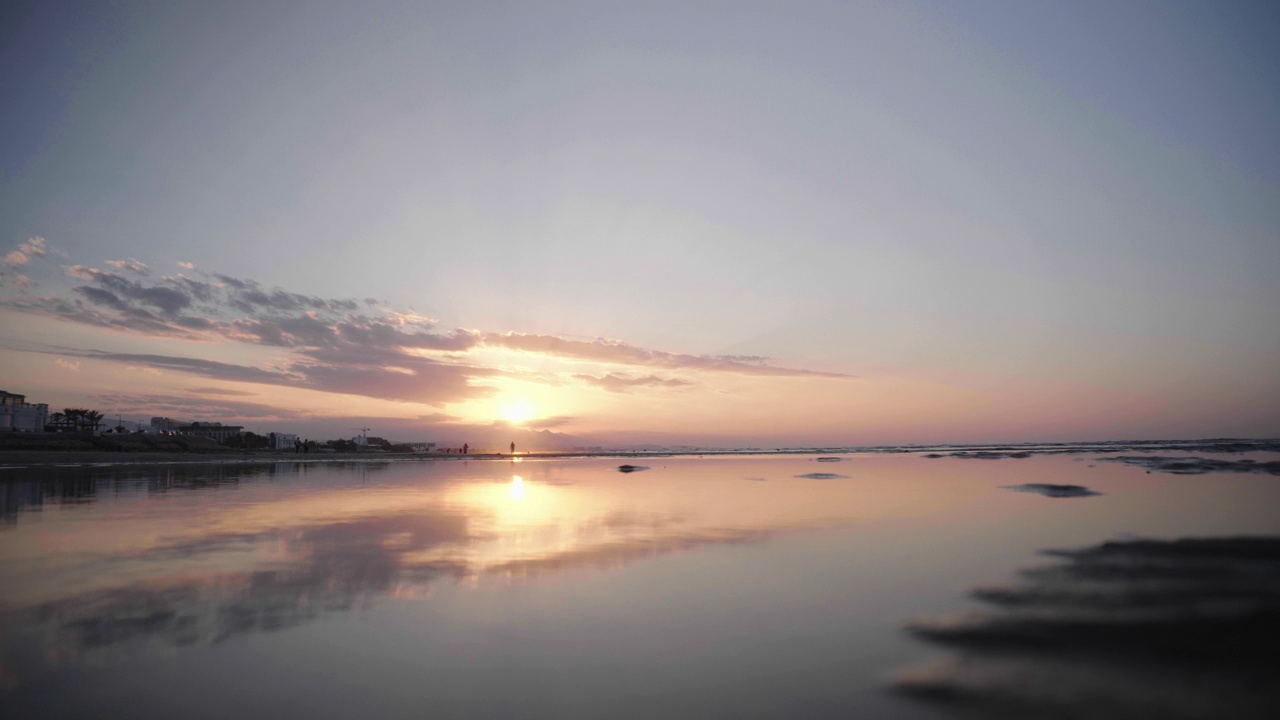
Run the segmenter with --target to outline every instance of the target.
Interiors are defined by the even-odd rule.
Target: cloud
[[[253,280],[235,278],[216,273],[214,277],[226,292],[226,298],[230,306],[242,312],[253,314],[265,311],[290,312],[310,310],[326,312],[355,311],[359,309],[359,305],[355,300],[345,299],[327,299],[284,291],[279,288],[265,288]]]
[[[580,419],[573,416],[554,416],[548,417],[532,419],[522,423],[524,427],[536,430],[549,429],[571,425]]]
[[[629,377],[610,373],[598,377],[588,374],[576,374],[574,377],[600,387],[611,392],[620,392],[624,393],[639,387],[678,387],[692,385],[693,383],[677,378],[663,378],[653,375],[638,377]]]
[[[43,237],[32,237],[13,250],[5,254],[0,265],[0,288],[11,283],[23,294],[30,292],[36,285],[35,280],[17,269],[28,265],[34,259],[45,257],[50,248]]]
[[[104,306],[124,312],[129,312],[130,308],[127,304],[112,292],[98,288],[86,286],[81,286],[73,289],[78,293],[85,297],[88,301],[96,305]]]
[[[106,261],[107,265],[142,276],[147,276],[151,273],[147,265],[131,258],[128,260],[110,260]]]
[[[299,363],[291,367],[304,377],[303,385],[319,390],[372,397],[390,400],[442,404],[486,395],[493,392],[493,388],[471,385],[471,378],[492,374],[497,371],[482,368],[442,364],[426,359],[408,359],[409,368],[396,369],[375,365],[360,366],[354,362],[310,365]]]
[[[436,319],[416,311],[393,308],[376,299],[329,298],[265,286],[255,280],[193,270],[188,262],[180,266],[194,273],[154,277],[146,263],[133,259],[107,261],[105,269],[76,263],[63,268],[56,291],[0,299],[0,308],[141,336],[179,341],[230,342],[279,349],[284,356],[271,368],[204,360],[186,353],[144,354],[77,349],[78,356],[226,381],[266,384],[398,401],[439,405],[481,397],[496,391],[484,381],[497,375],[548,384],[566,383],[570,376],[552,371],[535,374],[483,365],[473,351],[489,348],[535,353],[614,367],[572,376],[610,392],[635,392],[648,388],[673,388],[693,384],[669,373],[683,371],[763,376],[841,378],[845,375],[774,366],[760,356],[707,356],[648,349],[609,339],[577,340],[552,335],[486,332],[468,329],[438,330]],[[44,254],[45,246],[32,239],[17,251]],[[636,368],[635,372],[616,372],[616,365]]]
[[[200,359],[149,354],[118,353],[95,350],[86,350],[79,353],[80,357],[90,359],[112,361],[164,370],[171,370],[224,381],[259,383],[278,385],[295,385],[304,380],[300,375],[287,372],[267,370],[253,367]]]
[[[763,364],[764,358],[755,357],[749,362],[726,356],[708,356],[674,353],[642,348],[618,341],[603,339],[588,341],[573,340],[554,336],[506,332],[483,334],[483,344],[517,350],[536,352],[605,363],[755,375],[778,376],[844,378],[849,376],[843,374],[778,367]]]
[[[196,266],[192,263],[183,261],[178,261],[176,264],[180,267],[189,270],[194,270]]]
[[[81,363],[78,361],[71,361],[60,358],[54,360],[55,365],[74,372],[79,372]]]
[[[279,369],[268,369],[189,357],[149,354],[122,353],[97,350],[58,349],[54,350],[33,350],[90,359],[123,363],[130,368],[157,374],[162,371],[174,371],[221,381],[252,383],[296,388],[301,387],[325,392],[358,395],[388,400],[439,405],[487,395],[494,391],[490,387],[473,385],[471,380],[498,372],[487,368],[443,364],[424,358],[404,355],[397,360],[405,366],[396,368],[381,364],[376,357],[366,364],[360,357],[346,356],[341,362],[325,363],[312,362],[304,356],[300,359],[283,363]]]
[[[450,414],[437,412],[420,415],[417,419],[423,423],[434,424],[447,424],[459,422],[459,417]]]
[[[190,295],[177,287],[158,285],[149,286],[137,281],[128,279],[119,274],[79,265],[75,265],[66,269],[68,275],[95,283],[99,287],[80,286],[74,289],[82,293],[99,288],[112,294],[114,302],[126,307],[122,300],[127,299],[158,310],[172,316],[189,307],[193,301]],[[116,305],[108,305],[116,309],[121,309]]]
[[[255,393],[230,388],[216,387],[197,387],[195,388],[189,388],[187,392],[197,395],[237,396],[251,396]]]
[[[103,294],[89,292],[97,288],[86,290],[72,289],[74,293],[84,296],[89,302],[76,298],[65,298],[51,295],[47,296],[8,298],[0,301],[0,308],[42,316],[49,316],[72,322],[156,337],[171,337],[195,340],[210,338],[203,337],[183,325],[185,318],[169,319],[163,318],[145,309],[130,306],[113,293]],[[114,298],[125,310],[119,310],[111,305]]]
[[[234,400],[218,397],[207,397],[206,393],[188,389],[187,394],[146,394],[130,393],[118,394],[108,393],[98,394],[93,397],[103,406],[112,408],[126,415],[153,416],[170,416],[182,419],[224,419],[245,420],[290,417],[304,417],[300,414],[283,412],[280,408],[264,404]],[[214,394],[227,394],[224,390]]]
[[[44,256],[47,252],[47,244],[44,238],[40,237],[32,237],[25,242],[19,245],[18,248],[5,255],[4,259],[5,263],[14,266],[27,264],[31,259]]]
[[[137,371],[153,375],[163,375],[164,371],[154,367],[146,366],[127,366],[127,369],[131,371]]]

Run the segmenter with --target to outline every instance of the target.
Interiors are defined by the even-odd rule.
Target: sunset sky
[[[582,444],[817,445],[1280,435],[1280,26],[1275,2],[853,3],[308,3],[5,3],[0,19],[0,388],[59,408],[84,405],[130,419],[216,420],[325,438],[358,434],[462,444],[549,430]]]

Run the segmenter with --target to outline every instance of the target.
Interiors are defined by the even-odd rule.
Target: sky
[[[322,437],[370,435],[483,446],[512,436],[525,444],[758,446],[1280,436],[1280,23],[1280,7],[1268,2],[529,3],[315,2],[5,3],[0,21],[0,388],[58,408],[84,405],[131,419],[215,420]]]

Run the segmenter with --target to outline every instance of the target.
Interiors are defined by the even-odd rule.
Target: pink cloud
[[[587,374],[578,374],[573,377],[612,392],[619,392],[624,393],[640,387],[678,387],[691,385],[691,382],[677,378],[661,378],[655,375],[636,377],[623,376],[612,373],[607,373],[602,376],[595,376]]]
[[[262,368],[184,356],[81,350],[58,353],[122,363],[156,372],[171,371],[220,380],[313,389],[318,391],[439,405],[485,396],[494,391],[482,380],[499,375],[521,376],[532,382],[561,383],[570,378],[556,373],[534,376],[478,365],[469,351],[483,346],[538,353],[574,360],[635,367],[636,373],[578,374],[577,379],[611,392],[632,392],[645,388],[673,388],[692,384],[686,379],[656,374],[652,370],[790,377],[847,377],[839,374],[773,366],[761,357],[707,356],[648,349],[614,340],[584,341],[549,335],[435,329],[436,320],[417,312],[394,309],[375,299],[326,298],[264,286],[254,280],[207,273],[152,278],[146,263],[133,259],[107,261],[107,270],[74,263],[64,269],[65,276],[82,282],[44,296],[0,299],[0,308],[154,338],[208,342],[227,341],[278,348],[287,354],[276,368]]]
[[[549,335],[538,335],[509,332],[505,333],[486,333],[481,337],[486,345],[606,363],[675,369],[683,369],[742,374],[776,376],[844,378],[848,375],[772,366],[763,363],[764,358],[754,357],[744,360],[728,356],[705,356],[646,349],[615,340],[599,339],[588,341],[573,340]]]
[[[45,256],[47,249],[47,244],[44,238],[40,237],[32,237],[25,242],[19,245],[18,248],[5,255],[4,261],[11,265],[23,265],[28,263],[32,258]]]

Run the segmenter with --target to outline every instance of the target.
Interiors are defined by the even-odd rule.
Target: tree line
[[[90,431],[97,430],[105,415],[95,410],[84,408],[66,408],[61,412],[50,415],[46,426],[56,430]]]

